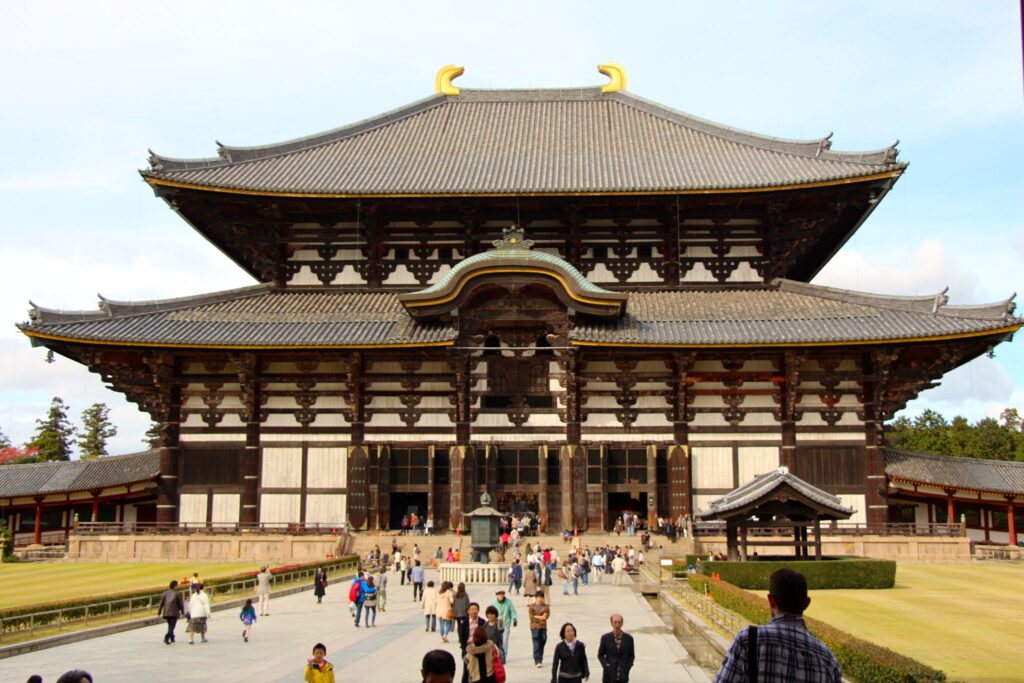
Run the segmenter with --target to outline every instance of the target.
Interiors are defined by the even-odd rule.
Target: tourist
[[[496,591],[496,597],[491,606],[497,609],[499,621],[503,627],[503,639],[500,644],[500,648],[502,652],[502,662],[505,662],[509,648],[511,628],[517,627],[518,623],[517,611],[512,601],[507,598],[504,590],[500,589]]]
[[[550,616],[550,609],[544,600],[544,594],[541,590],[535,594],[535,601],[528,608],[533,649],[533,659],[537,668],[542,668],[543,653],[547,638],[547,623]]]
[[[598,653],[598,659],[603,668],[602,683],[628,683],[630,671],[635,660],[634,640],[632,636],[622,630],[624,621],[621,614],[613,614],[610,618],[612,630],[601,637]]]
[[[565,623],[561,628],[559,633],[561,640],[555,647],[553,654],[552,673],[552,683],[582,683],[583,679],[588,679],[590,674],[584,643],[576,639],[576,630],[572,623]]]
[[[523,593],[527,598],[528,601],[532,601],[538,589],[536,566],[533,562],[528,564],[526,571],[523,575]]]
[[[365,627],[375,627],[375,622],[377,614],[377,609],[378,591],[372,576],[366,579],[366,582],[362,589],[362,605],[365,615],[364,623]],[[359,627],[358,616],[357,616],[356,626]]]
[[[317,603],[321,604],[322,600],[326,593],[326,588],[328,584],[326,571],[317,566],[314,577],[314,594],[317,599]]]
[[[432,535],[434,527],[434,521],[432,516],[428,516],[424,525],[425,535],[428,536]]]
[[[206,635],[207,631],[207,621],[212,616],[209,599],[203,588],[203,583],[192,584],[192,592],[187,610],[189,617],[189,623],[187,629],[189,636],[189,644],[194,644],[194,637],[197,632],[200,636],[203,643],[208,642]]]
[[[505,627],[503,622],[500,619],[498,609],[492,604],[485,609],[485,615],[487,635],[488,639],[498,647],[500,658],[504,664],[505,659],[505,651],[503,648]]]
[[[463,656],[465,666],[463,680],[467,683],[496,683],[500,680],[504,680],[504,673],[499,655],[499,648],[489,639],[485,627],[481,626],[474,629],[471,635],[471,642]]]
[[[421,564],[420,560],[416,559],[411,570],[411,577],[413,589],[413,600],[422,599],[424,578],[425,578],[425,571]]]
[[[832,651],[807,630],[802,615],[812,600],[808,597],[806,579],[800,572],[784,568],[775,571],[770,577],[768,598],[773,618],[764,626],[749,626],[738,632],[727,653],[716,678],[716,683],[739,683],[751,680],[800,683],[839,683],[842,677],[840,667]],[[751,662],[757,667],[756,671],[747,671]],[[748,655],[748,647],[754,650],[753,656]]]
[[[178,582],[173,579],[169,585],[169,589],[162,594],[160,605],[158,609],[158,615],[163,617],[166,621],[167,629],[163,639],[164,644],[170,644],[176,641],[174,632],[177,621],[185,611],[184,602],[181,593],[177,590]]]
[[[326,646],[320,642],[314,645],[312,652],[312,658],[308,659],[305,671],[304,680],[309,683],[335,683],[335,679],[333,669],[333,665],[325,659],[326,653]]]
[[[446,557],[446,563],[455,563],[455,555],[452,548],[449,546]]]
[[[437,616],[436,612],[437,596],[437,592],[433,581],[428,581],[422,595],[421,604],[425,618],[425,631],[436,631],[437,625]]]
[[[240,613],[239,617],[244,626],[242,634],[243,640],[244,642],[248,642],[251,631],[252,624],[256,622],[257,618],[251,598],[245,600],[246,601]]]
[[[431,650],[424,655],[421,666],[422,683],[453,683],[456,670],[456,663],[452,654],[444,650]]]
[[[569,564],[568,560],[566,560],[558,570],[557,575],[562,583],[562,594],[567,596],[569,593],[569,586],[572,575],[572,570]]]
[[[27,683],[43,683],[43,678],[37,674],[33,674],[27,679]]]
[[[551,599],[551,587],[553,583],[552,576],[552,571],[553,567],[549,564],[545,563],[541,563],[539,572],[540,578],[538,582],[540,588],[544,594],[546,602],[550,603]]]
[[[267,571],[267,566],[262,566],[260,572],[256,575],[257,587],[257,595],[259,599],[259,616],[265,616],[269,615],[269,603],[271,588],[271,581],[272,577],[271,573]]]
[[[378,598],[378,608],[381,613],[386,612],[387,592],[387,586],[388,578],[386,569],[382,566],[380,567],[377,575],[375,578],[375,584],[377,588]]]
[[[443,581],[439,589],[436,600],[436,608],[435,612],[439,622],[440,636],[442,643],[449,643],[447,636],[451,631],[453,627],[454,615],[453,605],[454,601],[454,593],[452,589],[452,583],[448,581]]]
[[[56,683],[93,683],[93,679],[90,673],[83,670],[72,670],[66,672],[57,679]]]
[[[407,577],[408,571],[408,560],[403,556],[400,560],[397,566],[401,574],[400,579],[400,584],[405,585]]]
[[[469,632],[466,630],[468,622],[468,608],[470,603],[470,599],[466,590],[464,582],[460,582],[458,585],[454,594],[453,605],[454,616],[457,626],[457,635],[459,639],[460,647],[464,652],[468,640]]]
[[[583,575],[583,567],[580,561],[578,560],[571,563],[568,568],[571,574],[570,578],[573,588],[573,595],[578,595],[578,591],[581,575]]]
[[[359,628],[362,613],[366,578],[363,572],[359,572],[355,580],[350,588],[349,596],[350,604],[350,610],[354,617],[354,625]]]
[[[461,651],[464,659],[468,648],[472,639],[472,635],[478,627],[486,627],[487,623],[486,619],[480,617],[480,609],[478,603],[474,602],[470,602],[467,607],[467,616],[464,622],[460,622],[459,627],[459,638]],[[464,667],[462,679],[463,683],[468,683],[467,673],[469,668]]]
[[[621,585],[622,578],[625,572],[627,565],[626,561],[621,554],[617,554],[611,563],[611,565],[613,572],[613,585]]]
[[[597,582],[601,582],[605,567],[605,556],[604,552],[599,550],[592,558],[592,566]]]
[[[201,582],[198,572],[194,572],[192,576],[189,581],[190,581],[190,589],[194,590],[195,586],[199,585]]]
[[[509,577],[510,581],[508,589],[510,593],[514,590],[516,594],[519,594],[521,588],[523,577],[522,567],[518,559],[515,559],[512,563],[509,570]]]

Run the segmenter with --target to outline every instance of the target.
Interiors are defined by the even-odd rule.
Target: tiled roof
[[[891,477],[896,477],[918,483],[988,492],[1024,495],[1024,463],[997,460],[975,459],[887,448],[885,452],[886,474]]]
[[[110,342],[210,346],[277,346],[300,347],[373,345],[377,346],[426,344],[450,341],[456,336],[453,327],[432,323],[418,324],[407,314],[394,293],[336,291],[274,291],[263,284],[252,287],[183,299],[138,303],[102,302],[100,311],[67,313],[36,308],[33,314],[33,323],[23,329],[57,337]]]
[[[218,158],[182,160],[153,155],[144,176],[153,179],[234,190],[308,194],[399,195],[724,191],[838,181],[901,171],[906,165],[895,162],[896,150],[892,147],[873,152],[853,153],[831,151],[829,137],[806,141],[792,141],[750,133],[704,120],[624,92],[601,93],[600,88],[540,90],[463,90],[458,96],[435,95],[374,118],[328,132],[261,148],[220,146]]]
[[[156,478],[159,473],[159,455],[157,451],[151,450],[128,455],[100,457],[95,459],[0,466],[0,497],[5,498],[41,494],[91,490],[142,482]]]
[[[853,508],[843,506],[839,497],[819,489],[789,472],[787,467],[781,467],[757,476],[749,482],[739,487],[722,497],[711,501],[707,510],[698,512],[697,516],[702,518],[717,519],[722,517],[724,513],[743,508],[761,499],[770,500],[773,492],[783,486],[787,485],[809,499],[833,512],[837,518],[847,518],[855,512]]]
[[[1012,317],[1012,302],[1002,302],[986,306],[948,306],[942,294],[931,297],[897,297],[862,294],[783,280],[759,290],[694,290],[629,293],[626,314],[613,321],[581,321],[570,333],[571,342],[619,344],[670,345],[848,343],[977,334],[1020,326],[1024,320]],[[380,346],[443,343],[455,340],[456,329],[448,324],[414,322],[393,292],[278,290],[259,286],[182,299],[147,302],[116,302],[103,300],[97,312],[66,312],[34,308],[31,322],[21,328],[29,334],[87,341],[206,346],[306,347],[358,345]]]
[[[593,321],[580,324],[572,331],[571,338],[579,342],[629,344],[699,345],[730,344],[782,344],[833,343],[940,337],[977,333],[1020,325],[1022,320],[1012,317],[1013,304],[1007,301],[985,306],[948,306],[943,294],[929,297],[900,297],[865,294],[779,279],[772,287],[755,290],[731,290],[631,292],[625,315],[613,321]]]

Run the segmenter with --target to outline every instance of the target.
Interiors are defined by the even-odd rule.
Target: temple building
[[[905,474],[887,481],[881,424],[945,374],[1009,339],[1022,324],[1010,301],[978,306],[950,306],[945,294],[905,297],[869,294],[809,284],[866,219],[906,169],[893,147],[867,152],[836,152],[827,138],[793,141],[749,133],[686,114],[628,93],[622,68],[605,64],[606,86],[543,90],[469,90],[452,83],[462,69],[442,68],[432,96],[364,121],[309,137],[260,147],[219,146],[215,158],[182,160],[153,154],[141,177],[168,206],[258,282],[251,287],[155,302],[101,301],[97,311],[71,312],[35,307],[22,330],[33,342],[85,365],[161,424],[154,505],[135,513],[139,521],[230,524],[350,524],[357,529],[391,528],[410,510],[433,517],[438,529],[457,527],[485,489],[501,510],[535,510],[551,528],[606,529],[624,509],[653,518],[690,515],[759,474],[782,467],[855,510],[850,520],[871,525],[938,514],[953,494]],[[1024,496],[1024,485],[1010,499],[994,493],[1005,511]]]

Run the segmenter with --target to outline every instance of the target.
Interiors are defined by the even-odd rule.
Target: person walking
[[[602,683],[628,683],[630,671],[635,661],[634,639],[631,635],[623,631],[623,617],[619,614],[614,614],[609,618],[613,630],[601,637],[598,653],[598,659],[603,668]]]
[[[471,642],[463,656],[464,666],[464,674],[463,679],[465,683],[496,683],[500,680],[504,680],[504,672],[501,665],[498,647],[488,638],[486,628],[479,625],[471,634]],[[498,675],[499,670],[502,675]]]
[[[497,645],[502,663],[505,661],[505,652],[502,648],[504,637],[505,625],[500,619],[498,609],[492,604],[485,609],[486,628],[488,640]]]
[[[566,622],[560,629],[560,641],[555,647],[553,655],[551,683],[580,683],[584,680],[589,678],[590,672],[584,643],[576,638],[576,631],[574,625]]]
[[[386,612],[387,592],[387,588],[388,578],[386,569],[384,567],[380,567],[379,572],[375,578],[375,584],[377,588],[378,596],[378,608],[381,613]]]
[[[624,571],[627,564],[626,560],[623,558],[621,554],[617,554],[611,563],[611,565],[613,572],[613,585],[621,585],[622,578],[625,572]]]
[[[470,599],[466,590],[464,582],[460,582],[456,588],[453,601],[453,609],[457,630],[457,635],[459,639],[460,647],[464,652],[467,643],[469,633],[467,629],[468,621],[468,608],[470,603]]]
[[[498,610],[498,618],[503,627],[502,637],[502,641],[499,645],[502,652],[502,662],[505,663],[509,649],[511,628],[517,627],[518,623],[517,611],[511,599],[508,598],[504,590],[500,589],[496,591],[496,599],[490,604]]]
[[[808,631],[802,615],[810,603],[806,579],[800,572],[785,568],[776,570],[770,577],[768,599],[773,617],[766,625],[745,627],[738,632],[726,655],[716,678],[716,683],[742,683],[750,679],[770,683],[838,683],[842,680],[841,669],[835,656],[829,648]]]
[[[246,600],[246,601],[240,613],[239,617],[243,624],[243,629],[242,636],[244,642],[248,642],[252,625],[256,622],[257,618],[255,610],[252,603],[252,599],[250,598]]]
[[[203,643],[208,642],[206,635],[207,631],[207,623],[212,615],[209,599],[203,588],[203,583],[193,584],[188,608],[189,622],[187,629],[189,636],[189,644],[194,644],[194,637],[198,632]]]
[[[421,604],[425,618],[425,632],[436,631],[437,625],[437,616],[436,612],[437,598],[437,592],[433,581],[429,581],[422,594]]]
[[[256,575],[257,587],[257,595],[259,599],[259,607],[258,611],[260,616],[269,616],[269,604],[271,589],[272,574],[268,571],[266,566],[262,566],[260,572]]]
[[[425,579],[425,571],[421,564],[420,560],[416,559],[411,570],[411,577],[413,589],[413,601],[422,600],[424,579]]]
[[[536,569],[534,563],[529,563],[523,575],[523,593],[527,598],[528,603],[532,601],[538,589],[536,575]]]
[[[547,638],[547,625],[550,614],[550,607],[544,602],[544,594],[541,590],[535,594],[535,602],[529,606],[528,610],[533,648],[533,657],[536,668],[542,668],[543,653]]]
[[[327,572],[320,567],[317,567],[314,576],[314,594],[317,599],[317,604],[322,604],[322,600],[326,593],[327,581]]]
[[[454,592],[452,588],[452,583],[448,581],[444,581],[440,586],[436,600],[436,615],[439,622],[440,636],[442,643],[449,643],[447,635],[452,631],[454,620],[454,611],[453,607],[454,599]]]
[[[569,593],[569,586],[571,579],[571,568],[569,565],[568,561],[564,561],[558,570],[557,575],[561,581],[562,587],[562,594],[567,596]]]
[[[377,609],[378,591],[372,576],[366,579],[366,582],[362,589],[363,593],[362,600],[362,605],[365,617],[364,622],[364,627],[375,627],[375,623],[377,614]],[[356,627],[359,625],[357,620]]]
[[[349,595],[350,607],[354,616],[354,626],[359,627],[362,614],[364,599],[366,582],[366,578],[362,572],[360,572],[351,587]]]
[[[519,595],[523,579],[523,570],[519,560],[515,559],[512,563],[509,570],[509,577],[510,581],[508,590],[510,594],[514,591]]]
[[[162,641],[166,644],[171,644],[176,641],[174,632],[177,621],[185,612],[184,602],[180,591],[177,590],[178,583],[175,579],[169,582],[169,589],[162,594],[160,604],[158,608],[158,615],[164,618],[167,626],[167,630]]]
[[[487,623],[486,619],[480,616],[480,607],[478,603],[474,602],[470,602],[467,607],[467,616],[464,622],[459,624],[459,638],[462,655],[464,659],[468,649],[472,642],[472,636],[478,627],[486,627]],[[463,668],[462,683],[469,683],[468,672],[468,667]]]

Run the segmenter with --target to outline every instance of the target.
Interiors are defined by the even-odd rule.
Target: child
[[[256,614],[252,602],[252,598],[246,600],[245,604],[240,613],[240,619],[244,625],[244,629],[242,635],[244,642],[248,642],[248,640],[252,625],[256,620]]]
[[[325,644],[317,643],[312,650],[313,657],[307,660],[307,666],[305,672],[304,680],[309,683],[335,683],[335,679],[333,671],[333,666],[325,660],[326,652]]]

